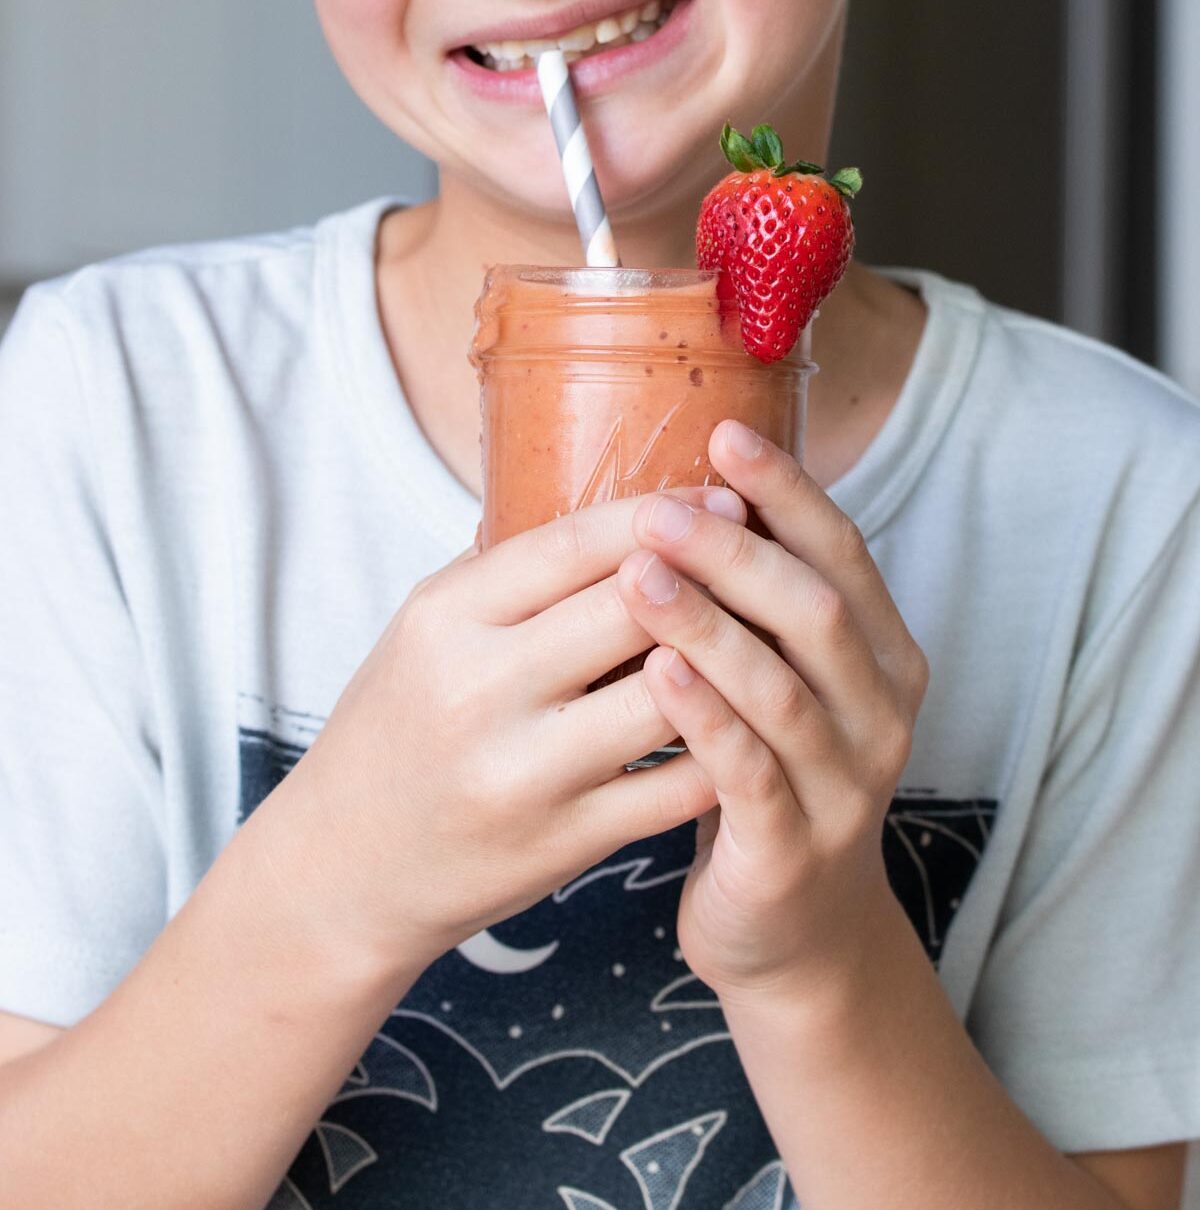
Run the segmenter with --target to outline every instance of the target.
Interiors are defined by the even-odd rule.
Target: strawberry
[[[696,235],[697,263],[701,269],[721,269],[717,293],[734,304],[741,317],[743,342],[747,352],[768,365],[788,354],[818,307],[840,281],[854,248],[854,231],[848,203],[862,187],[861,172],[849,167],[827,177],[821,167],[803,160],[786,166],[779,137],[770,125],[756,126],[749,140],[726,123],[721,138],[722,151],[735,169],[714,187],[702,202]]]

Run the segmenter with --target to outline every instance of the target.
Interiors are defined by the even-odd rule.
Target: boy
[[[273,238],[148,253],[30,291],[0,357],[0,526],[8,575],[1,606],[0,1161],[9,1202],[23,1206],[362,1206],[777,1207],[1039,1207],[1162,1210],[1178,1205],[1183,1140],[1198,1134],[1196,872],[1200,833],[1190,753],[1199,728],[1200,414],[1174,387],[1115,353],[1002,309],[930,274],[851,270],[818,321],[806,467],[726,421],[709,450],[730,488],[601,504],[480,553],[477,389],[464,352],[486,263],[579,261],[555,156],[527,63],[543,41],[566,39],[625,263],[689,265],[697,202],[720,170],[710,148],[722,122],[774,121],[792,152],[820,161],[827,144],[846,7],[837,0],[683,0],[662,5],[319,0],[333,52],[371,109],[442,165],[441,198],[412,210],[382,201]],[[623,765],[680,733],[690,750],[660,768],[626,775]],[[653,645],[644,673],[585,695],[597,675]],[[745,530],[745,503],[756,505],[775,541]],[[777,655],[731,617],[736,613],[777,636]]]

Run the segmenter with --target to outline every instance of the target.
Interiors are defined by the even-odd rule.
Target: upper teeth
[[[572,30],[553,40],[506,41],[480,44],[475,48],[484,56],[486,65],[501,72],[531,68],[540,54],[556,48],[561,49],[568,62],[574,62],[599,44],[608,48],[643,41],[654,33],[665,22],[670,10],[670,0],[650,0],[644,3],[611,17]]]

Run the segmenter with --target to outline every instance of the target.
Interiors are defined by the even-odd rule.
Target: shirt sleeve
[[[1079,656],[1069,682],[1045,779],[967,1024],[984,1057],[1020,1106],[1058,1148],[1067,1152],[1131,1148],[1200,1136],[1200,515],[1194,502],[1142,580]]]
[[[94,457],[96,432],[72,354],[69,314],[52,285],[28,292],[0,349],[0,596],[0,1010],[59,1025],[71,1025],[106,997],[165,924],[165,869],[156,804],[161,801],[153,717],[138,643],[105,522],[103,481]]]

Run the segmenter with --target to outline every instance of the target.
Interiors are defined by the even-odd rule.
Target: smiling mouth
[[[561,49],[568,64],[600,53],[647,40],[666,24],[678,0],[649,0],[599,21],[582,25],[553,39],[513,41],[466,46],[462,49],[469,60],[486,69],[502,73],[533,69],[539,54],[555,49]]]

